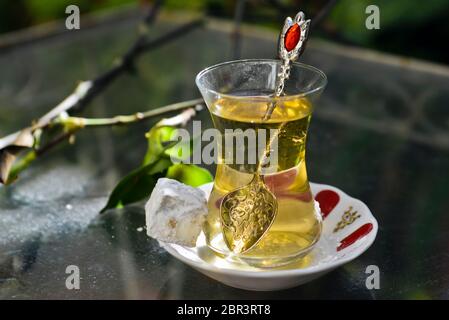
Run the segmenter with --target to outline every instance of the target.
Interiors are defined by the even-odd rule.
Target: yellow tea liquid
[[[278,135],[278,156],[277,167],[274,173],[263,175],[265,183],[276,197],[278,205],[278,212],[272,225],[257,244],[252,249],[235,257],[255,266],[264,267],[272,267],[288,263],[299,257],[304,256],[319,238],[321,231],[321,218],[315,211],[313,198],[310,189],[307,176],[305,158],[305,147],[307,132],[312,110],[312,104],[307,99],[301,98],[292,99],[287,101],[279,100],[270,119],[264,122],[262,118],[267,108],[267,102],[256,98],[250,99],[246,95],[244,99],[232,99],[228,98],[217,100],[210,109],[214,126],[222,133],[222,139],[218,141],[221,149],[225,149],[225,129],[255,129],[257,134],[257,129],[280,129]],[[223,239],[220,215],[220,207],[221,199],[228,193],[249,183],[252,179],[257,166],[253,164],[226,164],[222,153],[221,158],[218,162],[214,185],[208,204],[209,212],[204,228],[207,242],[210,248],[220,255],[228,257],[233,256]],[[237,150],[233,149],[234,159],[237,152],[247,152],[247,150]]]

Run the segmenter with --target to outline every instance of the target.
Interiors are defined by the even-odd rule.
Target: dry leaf
[[[34,137],[31,128],[26,128],[19,132],[10,135],[0,140],[0,183],[5,184],[10,183],[9,179],[9,175],[12,167],[18,155],[21,151],[25,149],[32,148],[34,144]]]

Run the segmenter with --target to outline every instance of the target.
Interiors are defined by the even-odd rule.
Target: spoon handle
[[[282,95],[284,90],[285,80],[289,78],[290,72],[290,60],[286,59],[283,59],[283,63],[281,66],[280,72],[277,75],[277,84],[274,96],[278,97]],[[276,101],[271,101],[263,117],[264,122],[270,119],[273,112],[276,106]]]
[[[297,60],[304,50],[304,46],[306,42],[309,30],[310,20],[305,20],[305,16],[303,12],[299,12],[294,19],[288,16],[285,20],[284,25],[279,37],[279,43],[278,54],[282,62],[280,69],[277,75],[277,85],[274,93],[274,97],[280,97],[284,92],[285,81],[289,78],[290,74],[291,62]],[[262,119],[264,122],[270,119],[276,106],[276,101],[271,101]]]

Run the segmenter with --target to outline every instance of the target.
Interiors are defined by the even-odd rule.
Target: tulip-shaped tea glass
[[[200,90],[210,112],[215,128],[219,132],[217,144],[217,166],[213,189],[208,202],[209,213],[203,228],[208,246],[219,256],[259,267],[274,267],[286,264],[306,255],[318,241],[321,231],[321,215],[315,208],[307,176],[305,155],[307,132],[315,102],[327,83],[325,74],[314,67],[298,63],[292,63],[289,78],[285,83],[284,94],[277,98],[274,94],[282,62],[275,60],[250,60],[227,62],[210,67],[200,72],[196,78],[196,83]],[[240,197],[232,195],[232,202],[237,208],[230,214],[221,208],[224,196],[251,183],[257,172],[261,175],[262,183],[274,196],[275,214],[258,198],[258,194],[248,194],[243,187]],[[243,210],[238,205],[244,196],[251,211]],[[266,111],[274,103],[276,108],[267,120]],[[236,243],[240,245],[232,247]]]

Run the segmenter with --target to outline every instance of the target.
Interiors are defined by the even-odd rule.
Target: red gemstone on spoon
[[[294,25],[290,27],[287,31],[285,35],[284,41],[284,45],[287,51],[290,51],[294,49],[298,43],[300,38],[301,30],[298,24],[294,24]]]

